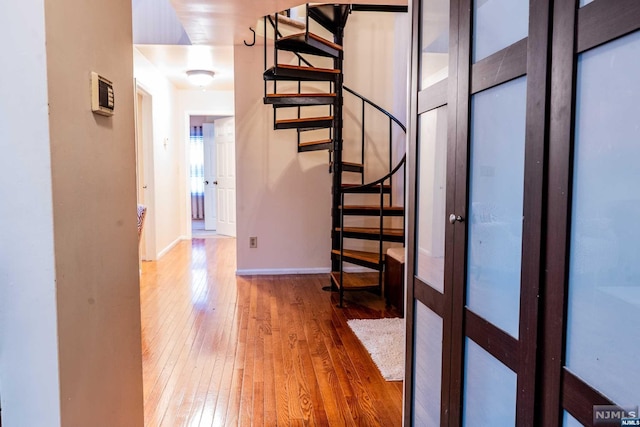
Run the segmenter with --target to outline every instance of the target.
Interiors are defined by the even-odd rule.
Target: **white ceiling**
[[[169,0],[192,45],[136,45],[143,55],[149,59],[178,89],[194,89],[186,79],[185,70],[190,69],[212,69],[216,74],[213,84],[205,89],[212,90],[233,90],[233,45],[242,45],[244,41],[251,42],[254,37],[248,27],[255,28],[257,21],[265,15],[290,8],[305,3],[298,0]],[[356,0],[349,3],[397,5],[406,5],[408,0]],[[261,54],[261,49],[255,47],[257,54]],[[167,0],[152,0],[165,3]],[[134,7],[140,7],[134,1]]]
[[[213,83],[203,89],[225,91],[234,89],[233,78],[233,46],[182,45],[136,45],[137,49],[152,63],[156,66],[161,73],[174,84],[177,89],[197,89],[186,79],[186,70],[199,69],[211,70],[215,72]]]

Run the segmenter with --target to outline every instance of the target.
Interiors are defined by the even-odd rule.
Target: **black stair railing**
[[[343,303],[344,281],[344,239],[353,236],[345,235],[344,219],[345,213],[345,195],[352,193],[379,194],[379,219],[378,228],[379,238],[373,239],[378,241],[377,262],[369,266],[378,270],[378,284],[370,286],[381,292],[384,254],[383,253],[385,239],[385,218],[393,210],[393,178],[405,166],[406,154],[393,168],[393,139],[394,123],[406,134],[406,127],[393,115],[369,99],[344,85],[342,78],[342,51],[334,60],[334,69],[340,70],[335,79],[328,82],[330,93],[336,93],[335,101],[329,105],[329,113],[334,119],[334,125],[329,128],[329,137],[333,142],[329,154],[330,170],[333,174],[332,219],[333,228],[332,249],[338,249],[339,259],[332,259],[332,271],[339,273],[340,307]],[[342,186],[342,171],[354,171],[355,165],[345,168],[342,159],[342,97],[344,92],[357,97],[361,103],[361,162],[360,167],[361,185]],[[383,177],[366,184],[364,174],[365,154],[366,104],[388,117],[389,126],[388,140],[389,156],[389,172]],[[278,42],[283,36],[278,28],[279,14],[275,14],[275,19],[270,16],[264,16],[264,53],[265,71],[267,67],[267,20],[274,31],[274,74],[278,68]],[[348,6],[341,22],[337,22],[334,31],[334,42],[342,46],[343,30],[347,15],[352,11]],[[303,63],[308,67],[315,67],[299,51],[287,49],[297,57],[299,68]],[[309,39],[309,5],[306,10],[305,40]],[[297,95],[302,93],[301,80],[298,80]],[[402,200],[404,200],[406,182],[402,182]],[[274,78],[273,91],[277,93],[277,78]],[[264,92],[267,99],[268,86],[265,78]],[[402,225],[402,241],[405,234],[405,225],[403,220]],[[297,117],[300,118],[301,108],[298,104]],[[276,128],[276,117],[274,104],[274,128]],[[298,129],[298,145],[300,145],[300,129]],[[389,196],[385,206],[385,194]],[[337,226],[340,231],[335,235]]]
[[[379,186],[379,207],[380,211],[379,220],[379,230],[380,236],[378,250],[378,285],[380,288],[382,283],[383,263],[384,259],[383,248],[384,239],[382,237],[384,233],[384,210],[385,206],[384,197],[386,184],[391,185],[391,181],[394,175],[403,168],[403,177],[405,177],[404,168],[406,161],[406,153],[395,167],[386,175],[374,181],[362,185],[341,189],[340,194],[341,205],[340,218],[340,269],[339,271],[340,283],[344,283],[344,270],[343,266],[344,260],[344,251],[345,227],[344,223],[345,209],[345,195],[350,193],[355,194],[365,193],[367,189],[371,189]],[[339,291],[339,306],[343,307],[343,300],[344,286],[340,286]],[[406,178],[403,178],[403,201],[406,185]],[[402,236],[405,236],[405,222],[402,220]],[[389,193],[390,197],[394,190],[391,188]],[[388,206],[392,206],[390,198]]]
[[[275,66],[278,66],[278,51],[277,44],[278,40],[284,37],[278,26],[280,19],[281,13],[276,13],[274,18],[270,15],[263,17],[264,29],[264,69],[267,70],[267,29],[267,19],[274,32],[274,50],[273,57]],[[299,67],[304,63],[307,67],[314,67],[312,63],[310,62],[298,52],[291,51],[297,57]],[[306,6],[305,39],[309,37],[309,20],[308,3]],[[297,93],[302,94],[302,81],[297,81]],[[329,104],[329,116],[334,116],[334,106]],[[277,79],[273,80],[273,92],[277,94]],[[301,131],[297,130],[297,144],[300,145],[301,139]],[[266,79],[264,85],[264,95],[266,98],[268,91],[268,87]],[[334,90],[334,82],[329,82],[329,94]],[[297,118],[301,119],[301,106],[297,106]],[[275,129],[277,119],[277,115],[274,109],[273,123]],[[329,139],[333,139],[333,130],[329,128]],[[330,153],[330,163],[331,161],[331,151]]]
[[[392,152],[393,138],[393,124],[395,123],[402,131],[406,133],[406,127],[394,116],[389,112],[371,100],[343,84],[342,87],[343,90],[360,99],[362,104],[361,113],[361,164],[365,165],[365,142],[366,116],[365,105],[369,105],[387,116],[389,120],[389,142],[388,146],[389,150],[389,172],[393,166]],[[264,35],[265,39],[264,48],[264,69],[267,69],[267,46],[266,42],[267,34],[267,19],[274,30],[274,65],[277,65],[277,52],[276,43],[278,39],[284,37],[278,28],[278,19],[273,19],[270,15],[264,17]],[[306,66],[313,67],[315,66],[298,52],[292,52],[297,58],[299,67],[303,62]],[[308,5],[307,3],[306,24],[306,34],[309,30],[309,18]],[[267,82],[265,79],[264,86],[264,95],[266,98],[267,92]],[[334,88],[334,82],[329,82],[330,87],[329,92],[333,92]],[[333,105],[330,105],[329,115],[333,117]],[[297,117],[300,118],[301,107],[297,106]],[[361,184],[364,184],[365,176],[363,172],[361,175]],[[301,93],[301,81],[298,81],[298,93]],[[277,92],[277,81],[274,81],[274,92]],[[297,132],[297,142],[300,143],[300,132]],[[332,164],[331,151],[329,151],[330,156],[329,163]],[[330,130],[330,139],[334,138]],[[274,113],[274,126],[276,119]]]
[[[406,127],[394,116],[386,110],[360,94],[344,85],[343,89],[347,92],[355,96],[361,100],[361,162],[364,166],[365,160],[364,156],[365,150],[365,139],[366,117],[366,111],[365,106],[368,104],[388,117],[389,121],[389,142],[388,146],[389,150],[389,170],[390,173],[393,165],[392,153],[393,141],[393,125],[394,123],[398,125],[402,131],[406,133]],[[362,174],[362,184],[364,184],[364,174]]]

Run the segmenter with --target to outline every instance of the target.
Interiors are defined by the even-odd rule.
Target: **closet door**
[[[454,208],[449,214],[455,229],[451,333],[452,337],[450,403],[451,425],[532,425],[536,410],[538,322],[544,185],[547,114],[548,60],[550,6],[548,1],[532,0],[461,0],[459,5],[458,86],[456,179]]]
[[[415,69],[413,85],[417,92],[414,105],[415,119],[411,171],[413,211],[409,247],[408,307],[413,307],[409,315],[407,409],[412,425],[528,425],[534,418],[536,399],[538,321],[546,138],[549,28],[550,8],[547,0],[451,0],[449,6],[448,69],[446,81],[437,79],[424,79],[425,70],[431,70],[430,56],[433,52],[428,37],[438,26],[429,19],[434,0],[414,3]]]
[[[606,417],[639,414],[640,372],[635,363],[640,352],[640,259],[637,248],[640,237],[640,128],[638,116],[640,93],[640,3],[636,0],[450,0],[448,20],[448,67],[445,80],[434,76],[440,68],[433,33],[439,26],[432,21],[435,0],[414,0],[413,89],[409,200],[408,319],[406,403],[406,425],[600,425]],[[617,405],[620,409],[602,410],[598,405]]]
[[[424,0],[421,4],[415,3],[413,11],[414,25],[413,85],[414,89],[411,132],[413,139],[409,149],[410,169],[409,221],[408,298],[407,322],[409,326],[407,359],[406,398],[405,425],[439,425],[446,422],[441,413],[448,403],[448,367],[442,365],[448,362],[449,343],[445,341],[445,323],[449,321],[445,311],[446,286],[450,286],[450,266],[446,266],[446,240],[451,240],[453,228],[447,227],[447,205],[451,203],[455,148],[449,135],[451,131],[455,132],[455,109],[449,105],[449,97],[457,89],[449,69],[455,69],[456,56],[449,53],[451,32],[451,9],[449,0]]]
[[[637,338],[640,325],[640,259],[637,248],[640,237],[640,166],[640,130],[637,111],[640,87],[640,4],[636,1],[583,0],[556,3],[554,20],[553,90],[551,94],[552,119],[550,131],[549,226],[547,257],[548,276],[544,323],[548,341],[544,347],[545,374],[543,411],[545,424],[573,425],[599,425],[612,414],[597,410],[594,405],[615,405],[636,411],[640,400],[640,371],[637,365],[640,343]]]

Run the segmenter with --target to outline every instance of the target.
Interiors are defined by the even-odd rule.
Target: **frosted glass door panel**
[[[566,411],[564,411],[563,420],[563,427],[583,427],[583,424],[582,424],[578,421]]]
[[[483,349],[473,341],[467,338],[465,347],[466,351],[465,360],[463,425],[471,427],[482,426],[515,426],[517,385],[517,375],[511,370]]]
[[[475,0],[473,12],[473,61],[476,62],[493,54],[528,36],[529,0]]]
[[[446,210],[446,159],[447,137],[447,110],[446,106],[425,113],[420,116],[419,164],[418,171],[419,176],[418,191],[419,195],[417,216],[418,246],[416,253],[416,274],[420,279],[444,294],[444,257]]]
[[[638,114],[640,95],[640,31],[584,53],[578,58],[573,189],[570,250],[569,299],[567,324],[567,368],[619,405],[637,405],[640,397],[640,369],[638,369],[640,312],[640,123]]]
[[[414,374],[413,383],[415,388],[413,396],[414,400],[413,425],[420,426],[440,426],[442,362],[443,320],[439,316],[420,302],[416,302],[415,319],[414,368]]]
[[[421,78],[420,91],[439,81],[448,77],[449,54],[449,0],[423,0],[422,5],[422,26],[421,55]]]
[[[467,284],[467,305],[473,311],[513,336],[518,337],[522,234],[526,87],[526,76],[474,95],[472,99],[471,124],[470,173],[468,223]]]

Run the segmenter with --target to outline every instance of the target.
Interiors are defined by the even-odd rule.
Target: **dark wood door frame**
[[[552,85],[550,94],[551,108],[549,131],[548,179],[547,204],[549,208],[547,216],[544,288],[541,295],[542,315],[542,340],[538,354],[542,372],[539,396],[542,425],[561,424],[563,408],[584,425],[590,425],[593,421],[593,405],[615,403],[564,368],[569,266],[569,249],[572,190],[577,60],[580,53],[640,30],[640,3],[632,0],[596,0],[577,10],[577,1],[556,1],[554,5],[553,24],[553,46],[551,75]]]
[[[517,374],[516,425],[560,425],[563,408],[584,424],[591,424],[592,404],[612,404],[603,395],[564,369],[573,143],[575,104],[575,73],[578,54],[640,29],[640,3],[635,0],[597,0],[579,9],[577,1],[530,0],[528,37],[472,65],[470,59],[472,0],[451,0],[449,75],[448,79],[419,92],[421,0],[413,0],[412,81],[409,175],[408,294],[407,376],[405,410],[405,424],[410,425],[412,418],[412,373],[414,305],[417,300],[443,318],[442,425],[461,425],[462,415],[464,337],[468,336]],[[447,212],[466,217],[468,175],[467,152],[469,145],[469,104],[471,95],[522,76],[527,75],[524,211],[521,279],[519,339],[515,339],[465,307],[466,223],[446,224],[445,289],[442,295],[415,276],[417,181],[419,166],[417,156],[418,116],[424,112],[448,104],[448,145],[456,149],[448,151],[447,180],[456,190],[447,192]]]

